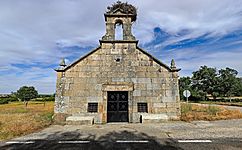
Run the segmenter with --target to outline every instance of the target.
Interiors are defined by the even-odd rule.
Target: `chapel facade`
[[[178,70],[173,59],[170,66],[166,65],[144,50],[138,47],[138,42],[132,32],[132,24],[136,21],[137,13],[137,9],[133,6],[127,3],[118,2],[109,7],[104,15],[106,24],[106,33],[100,41],[100,46],[96,48],[69,65],[65,64],[64,59],[61,63],[59,68],[55,69],[57,73],[56,93],[55,102],[55,116],[63,116],[67,121],[74,122],[74,121],[94,123],[123,122],[137,123],[138,122],[157,122],[169,119],[178,119],[180,115],[180,104],[178,82]],[[122,27],[122,39],[115,39],[115,29],[118,25]]]

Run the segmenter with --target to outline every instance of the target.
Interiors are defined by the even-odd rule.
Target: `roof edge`
[[[91,51],[87,53],[72,63],[68,65],[63,69],[62,70],[56,69],[54,70],[58,72],[63,72],[67,70],[71,67],[78,63],[79,62],[87,57],[101,48],[101,46],[98,47]]]
[[[139,50],[153,59],[155,62],[169,70],[171,72],[177,72],[181,70],[182,69],[174,69],[176,68],[173,69],[169,67],[169,66],[162,62],[158,59],[156,58],[152,55],[146,51],[141,48],[137,46],[138,51]]]

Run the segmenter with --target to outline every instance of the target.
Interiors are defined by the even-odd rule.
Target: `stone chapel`
[[[106,33],[99,42],[101,45],[67,66],[63,58],[59,68],[55,69],[57,73],[56,93],[54,110],[56,119],[63,120],[67,123],[84,124],[119,122],[139,123],[152,122],[158,122],[171,119],[179,119],[180,113],[180,104],[178,82],[178,70],[173,59],[170,66],[165,64],[138,46],[138,41],[132,34],[132,24],[136,21],[137,13],[137,9],[132,5],[118,1],[107,9],[104,15],[106,26]],[[122,26],[122,39],[115,39],[115,30],[117,26]]]

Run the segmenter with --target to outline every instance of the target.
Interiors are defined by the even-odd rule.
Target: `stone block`
[[[142,93],[144,96],[152,97],[153,95],[153,90],[145,90],[147,91],[142,91]],[[146,93],[145,96],[143,93]]]
[[[154,67],[147,67],[147,71],[150,72],[157,72],[158,70],[158,68]]]
[[[94,122],[94,116],[70,116],[66,118],[66,124],[71,125],[92,125]]]
[[[161,98],[161,102],[176,102],[176,99],[172,97],[170,97],[162,96]]]
[[[153,107],[160,108],[166,108],[167,104],[166,106],[166,103],[153,103]]]
[[[87,102],[98,102],[102,100],[102,97],[92,96],[88,97],[87,98]]]
[[[101,91],[102,87],[102,84],[96,84],[95,86],[95,90],[100,91]]]
[[[112,80],[112,82],[124,82],[124,78],[119,78],[113,77]]]
[[[137,83],[151,83],[151,79],[149,78],[138,78]]]
[[[146,114],[142,114],[142,123],[159,123],[165,121],[167,121],[169,119],[167,115],[165,114],[152,114],[144,113]]]
[[[133,113],[132,115],[131,113],[132,120],[129,120],[133,123],[141,123],[141,114],[139,113]]]
[[[133,91],[133,84],[129,83],[122,83],[118,84],[119,83],[115,84],[105,84],[102,86],[102,90],[105,91]]]
[[[174,103],[170,102],[167,102],[166,105],[167,108],[179,108],[180,107],[179,103],[172,102]]]
[[[146,90],[147,88],[146,89],[146,84],[134,84],[134,89],[142,90]]]
[[[141,96],[147,96],[147,91],[145,90],[141,90]]]
[[[153,90],[153,86],[150,82],[149,84],[146,84],[147,90]]]
[[[151,96],[159,97],[161,92],[160,89],[153,89],[152,93],[153,95]]]
[[[134,90],[133,92],[133,96],[141,96],[141,90]]]
[[[160,90],[161,89],[161,85],[159,84],[153,83],[153,90]]]
[[[151,78],[152,82],[152,83],[161,85],[160,82],[161,82],[160,78]]]
[[[147,68],[148,67],[141,66],[139,66],[135,69],[137,72],[140,71],[146,72]]]
[[[161,89],[159,84],[149,83],[145,85],[147,86],[147,90],[160,90]],[[159,92],[160,94],[160,91]]]
[[[131,78],[126,78],[128,77],[124,78],[124,81],[127,82],[132,82]]]
[[[151,113],[159,114],[162,113],[166,113],[167,112],[167,108],[165,107],[160,107],[156,108],[158,107],[153,107],[153,110],[152,108]]]
[[[133,100],[132,98],[133,102],[147,102],[147,98],[143,96],[133,96]],[[133,107],[135,107],[134,105]]]
[[[137,71],[139,72],[136,72],[137,77],[142,78],[146,77],[146,72],[142,71]]]
[[[146,77],[149,78],[156,78],[160,76],[155,72],[146,72]]]

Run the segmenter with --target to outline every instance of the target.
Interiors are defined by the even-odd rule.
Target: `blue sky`
[[[54,93],[56,76],[53,69],[57,67],[61,58],[65,57],[68,64],[99,45],[99,40],[105,33],[105,24],[103,15],[108,5],[112,4],[115,0],[108,0],[104,1],[96,0],[43,0],[39,1],[27,0],[1,0],[0,6],[0,93],[9,93],[16,90],[23,85],[31,85],[36,87],[40,93]],[[181,69],[180,76],[189,76],[202,65],[206,65],[212,67],[221,68],[230,67],[236,69],[242,77],[242,1],[238,0],[185,0],[181,1],[175,0],[128,0],[128,2],[134,5],[138,8],[138,19],[133,25],[133,33],[139,41],[139,46],[146,50],[165,63],[169,65],[172,58],[175,59],[177,66]]]

